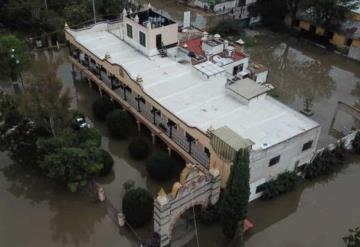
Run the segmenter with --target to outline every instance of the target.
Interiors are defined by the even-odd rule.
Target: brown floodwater
[[[32,247],[45,246],[139,246],[136,237],[128,230],[119,228],[107,217],[104,205],[95,202],[85,194],[73,194],[31,171],[25,170],[12,163],[6,153],[0,153],[0,246],[28,246]],[[342,246],[341,237],[347,233],[347,229],[360,224],[360,197],[350,192],[360,187],[360,157],[352,157],[348,165],[339,174],[317,181],[305,184],[296,191],[269,202],[256,201],[250,205],[249,216],[256,226],[247,238],[247,246],[330,246]],[[301,109],[303,99],[310,91],[313,98],[315,115],[314,119],[323,125],[321,143],[325,144],[334,140],[333,131],[328,131],[337,101],[342,100],[355,107],[359,102],[359,64],[294,39],[274,34],[260,35],[256,37],[257,46],[249,51],[256,60],[269,66],[271,71],[269,79],[279,88],[280,100],[294,108]],[[91,104],[98,94],[83,83],[74,83],[70,64],[67,58],[66,49],[59,51],[44,51],[36,54],[33,68],[24,76],[25,80],[48,71],[55,73],[71,91],[73,96],[73,106],[84,112],[91,121],[102,132],[102,147],[110,151],[115,161],[114,172],[107,177],[97,181],[104,186],[108,197],[116,208],[120,208],[123,191],[122,184],[129,179],[135,180],[136,185],[149,189],[154,195],[162,185],[168,192],[173,180],[165,184],[160,184],[147,177],[144,162],[133,161],[127,154],[127,147],[130,140],[120,141],[109,138],[104,124],[94,121],[91,110]],[[175,227],[173,246],[196,246],[195,232],[190,213],[188,218],[184,217]],[[223,238],[220,227],[198,223],[198,231],[200,246],[227,246],[227,241]],[[340,132],[351,128],[355,122],[354,118],[339,114],[333,126]],[[137,230],[141,236],[150,234],[152,223],[145,227]],[[280,66],[275,63],[287,49],[286,63]],[[304,65],[317,64],[317,69],[304,69]],[[155,151],[163,148],[159,145],[154,147]],[[137,133],[133,128],[132,135],[136,137]],[[6,83],[1,82],[2,86],[6,87]],[[299,76],[295,71],[301,72]]]
[[[339,101],[343,102],[360,110],[360,63],[351,60],[342,56],[335,54],[299,38],[272,33],[261,29],[260,32],[255,32],[254,40],[257,44],[247,51],[251,56],[251,59],[255,61],[263,64],[269,68],[269,74],[268,81],[276,87],[275,91],[278,95],[280,100],[294,109],[299,110],[303,110],[306,102],[311,102],[310,107],[315,113],[311,118],[321,124],[322,130],[319,142],[319,146],[324,146],[347,134],[352,130],[360,128],[360,122],[351,115],[340,110],[336,110]]]

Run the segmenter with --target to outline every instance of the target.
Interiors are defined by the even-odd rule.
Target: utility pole
[[[95,0],[92,0],[93,12],[94,24],[96,24],[96,15],[95,4]]]

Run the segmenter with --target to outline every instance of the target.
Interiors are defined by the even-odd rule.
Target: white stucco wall
[[[264,150],[255,150],[250,153],[250,179],[251,201],[261,196],[261,192],[255,195],[256,187],[286,171],[294,171],[298,162],[298,167],[310,162],[316,152],[316,146],[320,133],[321,128],[319,126],[287,141]],[[269,161],[280,154],[280,162],[269,168]],[[302,152],[303,145],[312,140],[313,142],[312,148]]]

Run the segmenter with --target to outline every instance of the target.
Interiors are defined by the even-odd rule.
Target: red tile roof
[[[202,49],[201,44],[201,38],[197,37],[199,38],[190,39],[181,43],[181,46],[188,50],[189,52],[193,52],[194,53],[198,56],[202,56],[205,57],[205,53]],[[232,56],[235,62],[236,61],[240,60],[247,57],[247,55],[238,51],[235,51]],[[227,57],[224,51],[223,53],[217,54],[223,57]],[[185,43],[187,47],[183,47]]]

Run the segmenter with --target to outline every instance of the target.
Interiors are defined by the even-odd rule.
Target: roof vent
[[[262,149],[264,149],[268,148],[269,144],[265,143],[264,142],[261,146]]]

